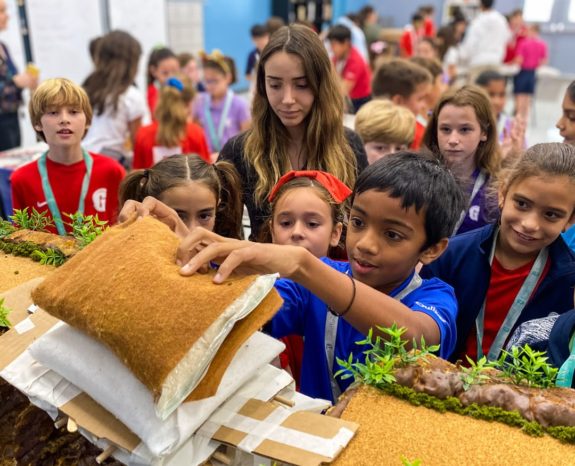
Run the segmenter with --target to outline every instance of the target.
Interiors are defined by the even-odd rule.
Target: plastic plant
[[[61,265],[66,262],[67,258],[62,252],[56,249],[49,248],[45,251],[38,249],[32,252],[30,256],[33,260],[37,261],[43,265],[52,265],[57,267]]]
[[[370,329],[365,339],[357,342],[355,344],[369,347],[364,353],[366,362],[353,361],[353,354],[350,354],[347,360],[337,359],[337,363],[343,368],[335,373],[335,377],[340,377],[344,380],[353,377],[355,381],[360,381],[380,388],[396,381],[394,371],[396,367],[412,363],[438,350],[440,345],[427,346],[422,336],[418,349],[417,341],[413,340],[411,350],[407,349],[408,340],[401,338],[406,331],[405,327],[399,328],[395,323],[390,327],[375,327],[388,338],[383,338],[379,335],[374,338],[373,329]]]
[[[37,231],[47,231],[47,227],[52,226],[53,222],[46,212],[39,212],[34,208],[30,213],[27,207],[23,209],[15,209],[13,215],[9,218],[19,229],[27,229]]]
[[[12,326],[12,325],[8,319],[8,315],[11,311],[6,307],[4,305],[4,298],[0,298],[0,327],[9,328]]]
[[[0,219],[0,239],[10,234],[15,231],[15,227],[14,226],[11,222],[6,220]]]
[[[481,384],[491,379],[490,375],[487,374],[486,371],[497,366],[498,365],[488,361],[485,355],[476,362],[466,355],[466,357],[470,367],[460,367],[461,373],[461,379],[463,383],[463,388],[467,391],[472,385]]]
[[[503,350],[497,362],[497,367],[515,384],[523,384],[532,387],[548,388],[555,385],[558,369],[548,364],[548,358],[545,352],[533,350],[529,345],[519,347],[514,347],[509,351]]]
[[[422,462],[418,459],[413,459],[415,460],[411,461],[404,456],[401,457],[402,465],[403,466],[421,466]]]
[[[98,215],[84,215],[80,213],[74,214],[67,214],[70,220],[69,224],[72,228],[72,236],[78,241],[81,248],[85,247],[97,238],[107,227],[107,221],[99,220]]]

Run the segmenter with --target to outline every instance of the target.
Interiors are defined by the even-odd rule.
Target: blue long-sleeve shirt
[[[284,301],[282,308],[271,321],[270,329],[275,338],[293,334],[303,335],[305,340],[301,377],[301,392],[309,396],[333,401],[331,385],[331,378],[325,350],[325,337],[326,319],[328,311],[326,304],[302,286],[287,279],[281,279],[276,282],[276,288]],[[452,352],[456,339],[455,321],[457,312],[456,300],[452,287],[437,279],[423,280],[421,285],[402,299],[402,303],[416,312],[422,312],[430,316],[438,325],[441,337],[440,355],[445,358]],[[334,358],[347,359],[352,352],[355,359],[364,360],[363,351],[367,348],[356,345],[355,342],[365,339],[365,335],[358,331],[344,319],[340,318],[338,323],[335,343]],[[343,273],[350,273],[350,265],[346,262],[339,262],[324,258],[322,262]],[[407,280],[390,293],[392,297],[398,294],[409,284],[411,276]],[[343,392],[352,381],[337,379],[339,387]],[[334,359],[333,364],[333,373],[341,368]]]

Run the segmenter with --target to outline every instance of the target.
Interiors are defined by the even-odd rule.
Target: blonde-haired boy
[[[407,149],[412,143],[414,138],[416,119],[413,113],[406,108],[394,104],[388,100],[373,100],[362,106],[355,117],[355,130],[363,140],[369,164],[373,163],[380,158],[398,151]]]
[[[16,170],[11,177],[13,209],[29,208],[48,213],[52,218],[56,226],[50,230],[63,234],[71,230],[68,214],[82,213],[86,215],[98,215],[99,219],[113,223],[116,218],[118,207],[118,187],[126,171],[114,159],[82,150],[81,143],[92,120],[92,109],[88,97],[82,88],[68,79],[57,78],[44,81],[33,94],[29,106],[32,125],[37,134],[47,143],[49,148],[39,159]]]

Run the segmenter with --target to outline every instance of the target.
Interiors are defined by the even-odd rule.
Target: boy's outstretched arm
[[[422,312],[414,311],[395,299],[355,280],[355,296],[352,303],[353,287],[350,277],[332,268],[301,247],[254,243],[246,241],[230,241],[211,232],[197,228],[182,242],[178,254],[178,263],[185,264],[180,271],[184,275],[190,275],[199,270],[201,266],[212,261],[222,262],[213,281],[221,283],[234,271],[246,273],[277,273],[300,284],[318,297],[338,314],[350,306],[344,318],[360,332],[367,334],[369,329],[377,325],[387,327],[395,323],[399,326],[408,328],[405,336],[410,342],[414,337],[418,342],[422,335],[428,344],[440,344],[440,330],[433,318]]]

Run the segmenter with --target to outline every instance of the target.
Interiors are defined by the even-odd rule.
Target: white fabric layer
[[[282,343],[259,332],[253,335],[238,351],[224,375],[215,396],[202,400],[182,404],[164,421],[156,416],[152,394],[107,347],[79,331],[63,323],[39,339],[29,349],[33,357],[43,365],[59,374],[85,392],[124,423],[129,428],[144,442],[154,456],[164,456],[176,449],[193,434],[218,406],[254,375],[257,370],[264,366],[280,353],[284,347]]]

